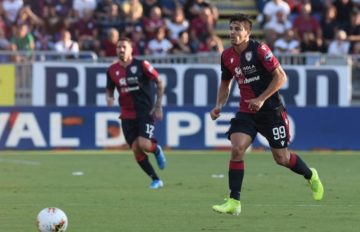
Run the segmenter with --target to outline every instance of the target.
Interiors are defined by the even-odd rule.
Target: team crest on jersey
[[[132,66],[131,68],[130,66],[130,70],[134,75],[137,71],[137,66]]]
[[[249,62],[252,58],[252,52],[250,51],[251,52],[246,52],[245,55],[246,60]]]

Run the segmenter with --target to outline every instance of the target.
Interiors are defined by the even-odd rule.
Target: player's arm
[[[212,119],[212,120],[216,120],[220,115],[222,108],[225,104],[227,101],[230,91],[230,89],[233,77],[230,71],[225,67],[224,62],[224,56],[223,58],[224,52],[221,57],[221,82],[218,91],[217,95],[217,99],[215,107],[211,110],[210,115]]]
[[[163,116],[162,104],[162,100],[164,92],[164,86],[163,82],[160,78],[156,78],[155,80],[156,86],[156,100],[153,108],[151,112],[152,115],[158,120],[162,120]]]
[[[276,92],[283,86],[287,79],[285,72],[277,59],[273,54],[269,47],[265,44],[261,44],[258,48],[257,53],[259,59],[263,66],[271,75],[271,80],[267,88],[257,97],[249,100],[245,100],[248,104],[248,108],[253,111],[259,111],[263,105],[266,100]]]
[[[260,94],[258,98],[262,101],[264,102],[267,99],[280,89],[285,83],[287,81],[287,77],[285,72],[281,66],[280,65],[271,73],[272,75],[272,79],[269,85],[262,94]]]
[[[164,85],[162,81],[159,77],[159,75],[156,69],[146,60],[144,60],[142,64],[143,65],[143,69],[145,76],[151,80],[155,81],[156,87],[156,100],[152,110],[151,110],[150,114],[157,120],[162,120],[163,116],[162,104],[162,100],[164,92]]]
[[[272,79],[268,86],[263,93],[262,93],[257,97],[246,101],[249,103],[249,109],[253,111],[259,111],[260,109],[263,105],[266,100],[280,89],[285,83],[287,79],[286,73],[285,72],[281,66],[280,64],[277,68],[271,72],[272,78]]]
[[[110,76],[109,71],[107,72],[107,76],[106,93],[106,98],[107,106],[113,106],[114,102],[114,95],[115,85]]]
[[[214,120],[216,120],[220,115],[222,108],[225,104],[226,103],[230,92],[230,88],[232,81],[232,79],[222,79],[218,90],[216,105],[215,106],[210,113],[211,118]]]

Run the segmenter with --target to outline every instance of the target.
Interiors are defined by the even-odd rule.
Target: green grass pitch
[[[4,152],[0,152],[0,231],[9,232],[27,232],[36,231],[35,218],[38,212],[45,207],[59,207],[65,211],[69,219],[68,232],[169,232],[222,231],[277,232],[281,231],[302,232],[314,231],[318,232],[359,231],[360,205],[360,152],[300,152],[301,157],[310,165],[317,168],[325,188],[324,200],[320,202],[313,201],[310,190],[303,178],[275,164],[269,152],[252,152],[247,154],[245,165],[245,176],[242,193],[242,212],[239,216],[221,215],[211,211],[211,205],[220,203],[228,196],[227,183],[227,174],[229,151],[166,151],[168,164],[167,169],[162,171],[157,169],[154,157],[150,158],[159,175],[164,180],[165,188],[158,190],[152,190],[148,188],[150,181],[137,165],[129,151],[107,152],[84,151],[80,152]],[[72,175],[81,171],[84,175]]]

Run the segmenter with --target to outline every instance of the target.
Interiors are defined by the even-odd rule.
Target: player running
[[[163,182],[156,173],[148,158],[146,152],[154,153],[158,165],[160,169],[164,169],[166,165],[165,157],[161,147],[153,137],[155,127],[154,121],[163,119],[163,114],[161,102],[163,96],[164,88],[162,81],[159,77],[158,73],[148,61],[144,61],[133,58],[131,42],[128,38],[122,38],[118,41],[117,48],[118,61],[111,64],[107,71],[107,85],[106,89],[107,101],[107,106],[112,106],[114,101],[114,91],[116,87],[119,94],[119,103],[121,112],[120,116],[122,128],[126,140],[133,152],[136,160],[142,169],[152,180],[150,188],[155,189],[163,187]],[[151,83],[156,82],[156,101],[154,105],[151,98]]]
[[[218,92],[216,105],[211,112],[211,119],[216,120],[220,115],[221,111],[227,100],[232,81],[236,81],[241,93],[240,104],[239,110],[236,114],[235,118],[231,119],[228,137],[232,145],[228,176],[229,180],[230,196],[228,200],[223,204],[213,206],[213,210],[217,212],[238,215],[241,211],[240,196],[245,167],[244,162],[245,152],[252,143],[258,132],[262,134],[268,140],[274,160],[278,164],[288,168],[292,171],[303,176],[308,182],[311,188],[314,200],[319,200],[323,199],[324,189],[317,172],[314,168],[309,168],[303,160],[297,155],[288,150],[288,142],[290,138],[289,129],[289,124],[286,111],[282,102],[278,91],[285,84],[287,77],[282,67],[267,45],[249,38],[252,30],[252,22],[248,15],[238,14],[230,17],[229,28],[229,33],[232,46],[223,52],[221,58],[221,83]]]

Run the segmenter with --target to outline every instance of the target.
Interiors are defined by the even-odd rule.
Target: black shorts
[[[232,133],[241,132],[247,134],[254,140],[258,131],[260,133],[265,137],[269,143],[270,147],[275,148],[286,148],[290,140],[289,127],[289,122],[287,116],[286,111],[283,107],[279,107],[272,111],[258,112],[254,114],[250,113],[237,112],[235,118],[232,118],[230,127],[227,133],[229,140]]]
[[[140,136],[145,138],[152,139],[153,139],[155,126],[154,125],[154,121],[152,117],[150,116],[147,116],[136,119],[122,119],[121,121],[122,125],[122,129],[125,137],[126,142],[131,146],[135,139]]]

